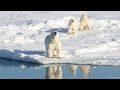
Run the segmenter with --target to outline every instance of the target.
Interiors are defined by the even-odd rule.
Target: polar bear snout
[[[57,32],[54,32],[54,35],[57,35]]]
[[[52,32],[51,35],[53,37],[55,37],[57,34],[57,32]]]

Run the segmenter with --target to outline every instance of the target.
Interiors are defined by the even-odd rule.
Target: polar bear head
[[[70,24],[74,22],[74,19],[70,19],[69,22]]]
[[[74,22],[74,19],[70,19],[70,22]]]
[[[54,38],[57,36],[58,36],[58,32],[51,32],[51,37]]]
[[[81,17],[81,18],[85,17],[89,18],[91,17],[85,14],[84,13]]]

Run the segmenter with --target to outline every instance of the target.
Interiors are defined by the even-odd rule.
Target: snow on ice
[[[62,12],[52,11],[43,11],[35,11],[37,12],[31,11],[25,11],[20,13],[19,11],[7,11],[3,12],[4,11],[0,12],[0,37],[1,35],[0,42],[0,57],[2,58],[21,61],[37,63],[43,64],[60,63],[67,63],[82,64],[103,65],[115,65],[119,66],[120,64],[120,17],[120,12],[118,11],[104,12],[96,11],[85,11],[87,12],[79,11],[72,12],[66,11],[68,12],[60,11]],[[59,32],[59,35],[61,39],[62,47],[63,51],[62,52],[62,59],[52,58],[54,59],[47,58],[46,55],[44,40],[47,35],[51,32],[52,32],[55,31]],[[92,25],[92,30],[80,31],[79,30],[77,34],[71,35],[67,34],[68,23],[69,19],[73,18],[77,20],[79,25],[79,21],[80,17],[83,13],[85,13],[90,16],[90,18]]]

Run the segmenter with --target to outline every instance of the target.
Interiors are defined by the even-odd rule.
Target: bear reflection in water
[[[46,79],[62,79],[62,65],[60,64],[58,65],[51,65],[51,66],[46,68]],[[88,79],[89,78],[89,74],[91,67],[90,65],[80,65],[70,64],[69,67],[70,72],[72,72],[74,76],[75,79],[78,69],[78,67],[80,67],[80,71],[81,71],[83,75],[83,79]]]
[[[83,74],[83,75],[86,80],[89,76],[89,74],[91,66],[89,65],[80,65],[80,70]]]
[[[55,65],[53,66],[47,67],[46,72],[46,79],[62,79],[62,66],[60,65]]]
[[[87,79],[89,75],[90,69],[91,68],[90,65],[80,65],[80,71],[82,72],[83,76],[83,78]],[[70,66],[69,64],[69,69],[74,75],[74,79],[76,77],[76,73],[78,69],[78,65],[72,64]]]
[[[78,65],[71,64],[70,66],[69,64],[69,69],[73,74],[75,78],[77,70],[78,69]]]

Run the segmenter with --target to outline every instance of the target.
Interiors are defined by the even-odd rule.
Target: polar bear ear
[[[74,22],[74,19],[70,19],[70,22]]]
[[[74,22],[74,19],[72,19],[72,22]]]
[[[79,17],[81,18],[85,16],[85,14],[83,14]]]
[[[82,14],[82,16],[86,16],[86,14]]]

